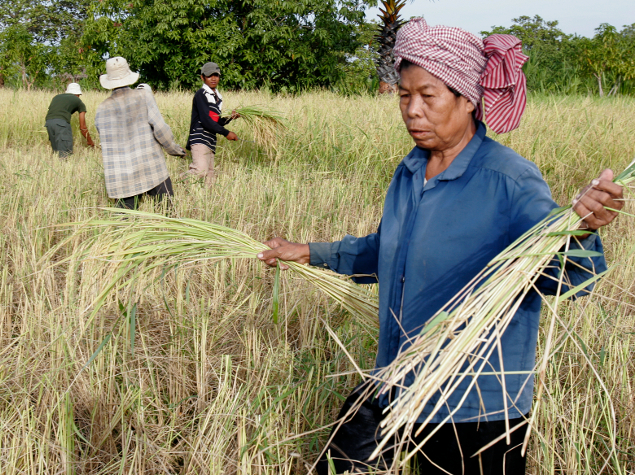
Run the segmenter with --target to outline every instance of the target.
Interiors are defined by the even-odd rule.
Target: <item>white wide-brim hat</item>
[[[126,60],[122,57],[115,57],[107,60],[106,65],[106,74],[100,76],[100,84],[106,89],[113,89],[126,86],[131,85],[138,81],[139,77],[139,72],[132,72]]]
[[[76,83],[69,83],[67,87],[65,93],[67,94],[82,95],[82,93],[80,85]]]

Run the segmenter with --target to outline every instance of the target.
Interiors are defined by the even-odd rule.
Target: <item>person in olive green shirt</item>
[[[80,131],[85,138],[89,146],[94,147],[95,145],[91,138],[85,121],[86,107],[79,97],[82,94],[80,85],[76,83],[70,83],[64,94],[56,95],[51,101],[45,121],[45,125],[53,150],[59,153],[60,158],[64,158],[73,153],[73,140],[72,131],[70,123],[72,114],[78,111],[79,115]]]

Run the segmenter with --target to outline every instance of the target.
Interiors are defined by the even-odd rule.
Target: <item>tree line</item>
[[[480,32],[485,36],[494,33],[513,34],[522,40],[524,50],[530,58],[524,67],[527,78],[528,90],[533,91],[570,94],[597,94],[601,96],[619,94],[635,95],[635,23],[623,26],[621,30],[609,24],[600,24],[592,38],[566,34],[558,28],[558,21],[547,21],[539,16],[522,16],[513,20],[512,27],[494,26],[491,31]]]
[[[223,72],[223,88],[228,89],[264,89],[292,93],[315,88],[327,88],[346,94],[376,91],[386,65],[386,40],[403,22],[397,17],[402,1],[381,1],[385,11],[376,19],[365,19],[366,7],[378,5],[375,0],[0,0],[0,87],[25,88],[59,88],[72,80],[87,88],[98,88],[98,76],[104,73],[104,59],[110,56],[125,56],[133,69],[141,72],[143,80],[158,90],[192,89],[199,85],[198,70],[207,61],[218,62]],[[496,26],[480,34],[507,33],[519,36],[530,59],[525,66],[529,89],[533,91],[572,94],[635,94],[635,23],[619,28],[602,23],[591,38],[565,34],[558,27],[558,21],[547,21],[538,16],[522,16],[513,20],[511,26]]]

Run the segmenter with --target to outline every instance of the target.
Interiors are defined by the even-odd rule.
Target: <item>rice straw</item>
[[[83,277],[107,281],[91,305],[93,316],[104,304],[108,295],[116,286],[129,288],[135,283],[131,274],[140,275],[177,265],[185,265],[232,258],[245,259],[256,259],[257,253],[269,248],[239,231],[219,225],[194,219],[176,219],[153,213],[111,208],[101,208],[114,216],[108,219],[95,218],[83,223],[71,223],[66,226],[79,226],[77,232],[98,231],[97,236],[90,240],[69,259],[85,260],[89,259],[100,263],[91,275]],[[364,325],[373,328],[378,326],[378,304],[376,295],[333,272],[287,261],[290,271],[312,284],[340,304]]]

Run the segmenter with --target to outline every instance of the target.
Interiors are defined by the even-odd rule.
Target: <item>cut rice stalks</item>
[[[477,386],[477,377],[485,372],[488,358],[496,351],[500,352],[500,338],[508,326],[525,296],[536,287],[536,282],[557,255],[562,267],[567,256],[590,257],[599,254],[581,249],[570,249],[571,239],[588,233],[577,229],[582,221],[570,206],[553,210],[551,215],[526,233],[489,263],[487,267],[433,317],[426,324],[418,335],[411,340],[411,345],[402,351],[394,361],[375,375],[376,380],[381,383],[378,394],[389,394],[395,388],[399,393],[385,410],[385,417],[381,424],[383,438],[372,455],[371,460],[379,456],[392,437],[401,434],[413,434],[415,424],[425,408],[427,416],[414,435],[418,435],[440,410],[447,407],[447,401],[467,377],[469,384],[458,405],[449,409],[449,415],[443,419],[443,423],[453,422],[453,416],[460,408],[468,393]],[[549,309],[553,315],[543,359],[537,371],[541,377],[545,372],[559,304],[584,289],[603,275],[599,273],[582,284],[563,293],[564,273],[560,272],[556,299]],[[416,448],[408,447],[402,440],[401,447],[408,454],[399,462],[403,465],[435,434],[435,429]],[[627,169],[614,180],[624,186],[634,181],[635,164],[631,163]],[[538,411],[536,406],[529,422],[523,448],[525,452],[533,418]],[[518,427],[510,428],[506,404],[506,437],[509,442],[509,433]],[[537,399],[539,405],[543,385],[539,383]],[[611,406],[612,428],[615,428],[615,412]],[[615,437],[607,443],[615,451]],[[505,378],[499,378],[505,395]],[[439,397],[436,403],[431,402],[433,397]],[[505,363],[501,361],[501,374]],[[404,384],[408,380],[413,381],[410,385]],[[475,454],[463,454],[468,458]]]
[[[105,303],[113,289],[131,291],[140,275],[150,276],[158,272],[164,275],[166,271],[173,267],[226,259],[256,259],[259,252],[270,248],[239,231],[211,223],[193,219],[176,219],[153,213],[109,208],[102,208],[113,216],[108,219],[92,219],[84,223],[71,223],[70,226],[79,226],[76,232],[94,231],[97,236],[67,259],[76,262],[94,261],[97,265],[86,266],[82,278],[87,282],[106,282],[88,309],[92,309],[91,319]],[[378,325],[378,305],[376,295],[333,272],[289,262],[290,270],[324,292],[340,304],[366,327],[375,329]]]
[[[284,116],[276,110],[267,110],[258,106],[245,106],[234,109],[250,128],[250,133],[255,143],[269,154],[278,150],[278,135],[286,128]]]

